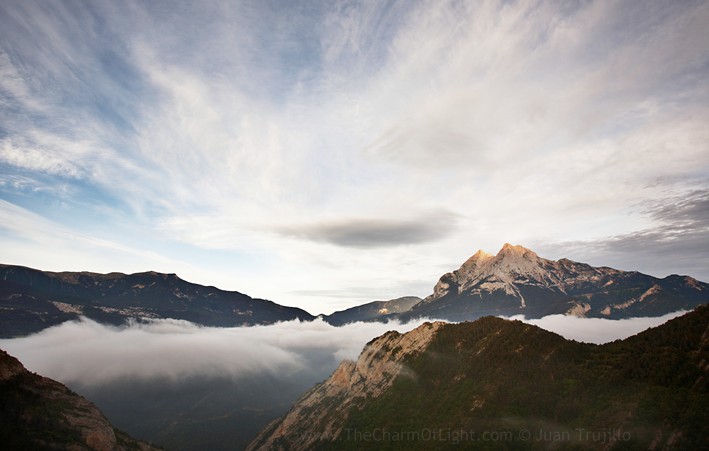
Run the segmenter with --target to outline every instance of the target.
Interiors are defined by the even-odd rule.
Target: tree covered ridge
[[[402,362],[407,367],[382,396],[363,400],[346,413],[345,425],[338,437],[324,436],[314,447],[320,449],[443,449],[455,444],[474,449],[701,449],[709,445],[709,394],[707,388],[709,372],[709,307],[701,306],[688,314],[624,340],[601,345],[579,343],[522,322],[486,317],[473,322],[446,325],[439,330],[425,351],[407,356]],[[307,425],[302,425],[299,433],[318,434]],[[287,440],[280,443],[287,448]]]

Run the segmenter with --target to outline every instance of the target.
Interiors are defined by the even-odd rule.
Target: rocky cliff
[[[94,405],[56,381],[28,372],[17,359],[0,350],[0,442],[5,450],[47,450],[51,449],[113,451],[132,450],[148,451],[157,449],[145,443],[134,440],[125,434],[114,429],[109,422]]]
[[[379,396],[390,387],[395,378],[413,376],[402,361],[406,356],[413,355],[425,349],[433,338],[436,332],[444,323],[438,322],[424,324],[406,334],[390,331],[367,344],[356,362],[344,360],[326,382],[317,385],[299,399],[293,408],[283,417],[269,424],[250,445],[247,449],[251,450],[294,449],[306,449],[324,438],[334,440],[340,435],[350,409],[359,407],[368,401]]]

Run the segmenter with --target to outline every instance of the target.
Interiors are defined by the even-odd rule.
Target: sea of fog
[[[121,327],[112,327],[83,318],[52,327],[28,337],[0,340],[0,347],[16,357],[30,370],[62,382],[95,403],[116,426],[138,437],[174,450],[242,448],[269,421],[286,412],[299,395],[328,376],[343,359],[355,359],[368,341],[390,330],[405,332],[422,324],[425,319],[407,323],[355,323],[335,328],[319,319],[311,322],[292,321],[263,326],[224,328],[204,327],[180,320],[157,320],[134,322]],[[513,317],[578,341],[598,344],[628,337],[684,313],[677,312],[656,318],[638,318],[622,320],[587,319],[557,315],[531,320]]]

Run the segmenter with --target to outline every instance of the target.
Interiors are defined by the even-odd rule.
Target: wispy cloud
[[[254,265],[268,270],[251,286],[269,290],[253,294],[305,306],[317,304],[293,292],[375,284],[386,298],[402,294],[390,279],[421,280],[421,286],[433,284],[441,267],[454,268],[478,248],[495,248],[504,242],[543,243],[603,242],[610,236],[630,236],[662,226],[664,219],[645,213],[638,205],[691,194],[706,183],[709,157],[706,26],[709,10],[706,2],[453,2],[256,2],[96,2],[77,8],[69,3],[3,2],[0,12],[0,177],[24,177],[48,188],[60,183],[92,200],[81,203],[85,215],[100,209],[112,220],[88,227],[61,213],[55,198],[21,195],[5,184],[2,198],[50,217],[87,235],[100,235],[117,223],[134,223],[138,235],[163,237],[162,254],[201,254],[204,249],[228,253],[234,262],[197,281],[215,283]],[[367,270],[339,272],[332,268],[346,259]],[[267,282],[273,273],[286,275],[282,287]],[[427,218],[429,211],[450,212],[455,216]],[[205,256],[194,266],[211,266]],[[660,271],[674,272],[669,261]],[[612,257],[606,248],[598,258]],[[431,266],[419,264],[423,254]]]
[[[157,235],[139,236],[132,227],[116,227],[116,233],[130,235],[134,237],[128,244],[116,236],[102,237],[95,234],[85,233],[46,218],[39,214],[0,199],[0,216],[4,218],[0,226],[0,246],[3,250],[3,263],[37,267],[36,261],[42,260],[41,269],[53,271],[81,271],[90,268],[97,272],[119,272],[130,273],[154,270],[167,273],[176,272],[181,275],[187,274],[205,279],[214,276],[213,269],[223,264],[219,255],[212,255],[210,264],[195,266],[189,258],[191,254],[175,255],[169,252],[157,252],[154,247],[160,244],[161,237]],[[19,179],[8,183],[29,184],[27,189],[38,190],[34,182]],[[235,277],[216,280],[220,287],[228,286],[228,282]],[[248,279],[249,272],[247,268],[238,277],[239,281]],[[0,190],[4,186],[0,182]],[[144,243],[151,243],[150,247]]]
[[[642,206],[641,210],[653,220],[653,226],[634,232],[609,237],[592,241],[578,241],[561,243],[557,245],[540,244],[545,250],[555,254],[565,253],[583,258],[595,264],[603,264],[620,268],[640,270],[663,277],[670,274],[696,275],[705,278],[709,275],[709,265],[705,257],[709,252],[709,192],[704,188],[679,196],[671,196],[665,199],[650,202]]]

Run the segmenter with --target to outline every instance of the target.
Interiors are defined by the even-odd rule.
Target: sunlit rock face
[[[475,319],[487,315],[524,315],[528,318],[537,318],[552,314],[564,314],[587,317],[624,318],[639,316],[657,316],[676,311],[689,309],[709,301],[709,285],[687,276],[674,275],[661,279],[636,272],[622,271],[606,267],[595,267],[565,259],[555,261],[540,257],[533,251],[522,246],[505,244],[495,256],[480,250],[454,271],[443,275],[433,289],[432,294],[399,317],[404,320],[417,317],[425,317],[458,321]]]
[[[649,449],[706,449],[706,404],[709,400],[709,366],[705,358],[709,339],[709,306],[702,307],[631,337],[601,345],[587,344],[565,339],[556,334],[522,322],[490,317],[462,323],[427,323],[403,335],[390,331],[366,345],[357,362],[344,361],[331,377],[302,396],[286,415],[266,426],[249,446],[249,450],[362,449],[397,449],[405,442],[405,449],[431,450],[433,437],[422,431],[467,431],[455,443],[466,449],[482,443],[482,430],[506,434],[494,447],[527,449],[612,449],[616,445]],[[614,431],[601,442],[578,433],[583,423],[583,431]],[[449,448],[455,437],[442,434],[435,443]]]
[[[436,333],[446,323],[436,322],[424,324],[405,334],[391,331],[373,340],[366,345],[356,362],[348,360],[343,361],[329,378],[303,395],[286,416],[273,422],[264,429],[248,448],[264,450],[277,449],[282,446],[283,440],[287,440],[288,444],[287,449],[308,449],[324,435],[335,437],[340,435],[349,409],[362,405],[369,399],[376,398],[386,391],[398,376],[410,374],[410,370],[402,363],[405,358],[418,353],[426,349]],[[298,434],[306,427],[313,428],[320,432],[316,434]]]

